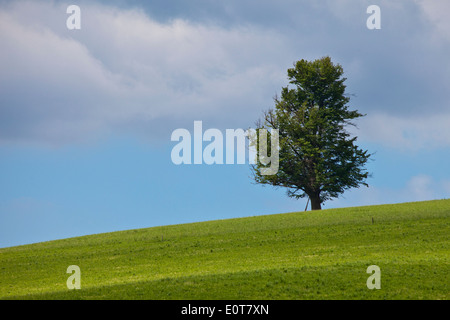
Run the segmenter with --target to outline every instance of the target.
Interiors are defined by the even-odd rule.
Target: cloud
[[[446,194],[446,198],[450,198],[450,180],[446,180],[442,182],[442,189],[445,194]]]
[[[153,126],[159,119],[214,118],[219,114],[232,119],[242,109],[260,111],[261,105],[275,94],[284,72],[278,64],[286,46],[282,36],[271,32],[250,27],[238,27],[226,29],[213,25],[202,25],[180,20],[174,20],[167,23],[156,22],[137,9],[122,10],[98,5],[83,5],[82,10],[82,30],[72,31],[65,29],[65,11],[62,5],[21,3],[0,11],[0,41],[4,49],[0,54],[1,77],[0,140],[36,139],[58,143],[85,138],[100,132],[118,129],[132,129],[136,126]],[[29,15],[29,6],[38,7],[39,19]],[[61,26],[54,23],[55,17],[59,17]]]
[[[423,174],[419,174],[412,177],[408,180],[404,189],[398,191],[398,199],[404,199],[404,201],[421,201],[439,199],[448,198],[450,195],[450,193],[447,187],[450,182],[449,180],[442,179],[438,180],[429,175]]]
[[[60,2],[13,1],[0,3],[0,69],[0,142],[28,141],[57,145],[95,139],[110,134],[132,133],[143,137],[169,140],[170,134],[174,129],[192,124],[194,120],[203,120],[208,127],[245,128],[252,126],[263,110],[273,107],[272,97],[287,83],[286,70],[297,59],[313,59],[328,55],[343,66],[346,73],[349,93],[356,94],[350,105],[368,114],[365,135],[368,139],[396,145],[427,145],[430,139],[447,144],[445,125],[450,97],[446,90],[450,84],[449,47],[431,38],[446,39],[446,23],[436,6],[420,1],[401,5],[382,0],[382,31],[369,31],[365,25],[367,4],[348,0],[316,3],[312,1],[277,3],[265,1],[255,10],[252,2],[236,1],[213,5],[194,2],[189,10],[178,10],[171,16],[161,2],[131,6],[81,2],[82,30],[67,30],[67,4]],[[412,142],[408,136],[419,136],[419,144]],[[158,19],[154,12],[164,12],[164,19]]]
[[[435,194],[433,187],[433,181],[431,176],[425,175],[419,175],[411,178],[408,182],[406,190],[402,192],[404,192],[415,201],[425,200],[429,200],[434,198]]]
[[[362,140],[379,144],[386,147],[407,152],[410,151],[416,151],[450,147],[450,113],[423,115],[425,116],[410,116],[406,115],[402,116],[393,115],[378,112],[370,114],[358,121],[358,130],[352,129],[352,132]]]
[[[88,50],[80,43],[69,38],[63,38],[46,29],[36,29],[22,25],[3,12],[0,15],[0,42],[7,48],[0,53],[0,64],[3,71],[0,79],[2,99],[0,113],[0,135],[3,139],[8,138],[29,138],[30,136],[47,140],[62,139],[76,135],[80,132],[88,132],[102,124],[99,118],[94,116],[101,112],[102,104],[109,103],[101,100],[111,92],[121,92],[120,78],[110,72],[102,66],[101,62],[90,56]],[[107,112],[102,117],[108,116]]]
[[[424,15],[429,21],[437,32],[435,35],[434,40],[440,41],[444,39],[448,42],[450,42],[450,22],[448,18],[448,13],[450,10],[450,2],[446,0],[438,0],[432,1],[420,0],[415,1],[422,10]]]
[[[376,186],[362,187],[350,190],[340,197],[329,202],[325,203],[328,207],[339,207],[356,206],[375,205],[391,203],[396,203],[422,201],[442,199],[450,197],[450,180],[443,179],[438,180],[429,175],[423,174],[418,174],[411,177],[400,186],[396,188],[387,186]]]

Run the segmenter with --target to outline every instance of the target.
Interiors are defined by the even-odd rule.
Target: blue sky
[[[289,200],[284,190],[252,184],[249,165],[173,165],[170,155],[175,143],[169,138],[175,129],[185,128],[192,132],[194,120],[202,120],[204,128],[232,129],[252,127],[263,111],[273,107],[273,98],[287,83],[286,71],[299,59],[313,60],[327,55],[343,66],[351,107],[365,114],[354,131],[361,147],[376,153],[367,167],[373,175],[368,181],[370,187],[351,190],[338,199],[326,202],[324,208],[355,206],[448,198],[450,193],[450,125],[450,23],[446,15],[450,8],[447,0],[379,1],[340,0],[306,1],[117,1],[0,1],[0,208],[0,247],[11,246],[89,234],[180,223],[304,210],[307,200]],[[68,30],[66,7],[75,3],[81,8],[81,30]],[[367,6],[377,4],[381,11],[381,30],[369,30],[366,26]]]

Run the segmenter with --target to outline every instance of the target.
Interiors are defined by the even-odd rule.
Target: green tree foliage
[[[321,204],[325,201],[337,197],[346,190],[361,185],[369,186],[364,182],[369,175],[364,166],[371,155],[365,150],[360,149],[355,144],[357,137],[352,137],[346,130],[346,126],[355,124],[351,121],[364,115],[356,111],[349,110],[347,104],[350,100],[345,92],[343,69],[339,64],[333,64],[329,56],[313,61],[300,60],[294,64],[294,68],[288,69],[287,73],[291,86],[282,87],[281,98],[275,97],[275,108],[264,113],[262,118],[257,123],[257,130],[264,129],[277,129],[279,133],[279,171],[273,175],[262,175],[260,170],[267,166],[258,161],[252,167],[254,178],[257,183],[289,188],[287,194],[291,197],[297,198],[310,197],[312,210],[321,209]]]

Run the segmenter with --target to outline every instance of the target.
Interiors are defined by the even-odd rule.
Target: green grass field
[[[449,299],[450,217],[450,199],[422,202],[290,213],[149,228],[93,235],[0,249],[0,299],[240,299]],[[81,270],[81,290],[68,290],[66,283],[70,274],[66,273],[68,265],[78,265]],[[366,270],[372,264],[381,268],[381,289],[368,290],[366,283],[369,275]]]

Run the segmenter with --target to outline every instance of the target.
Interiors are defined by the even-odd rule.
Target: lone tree
[[[279,167],[277,173],[272,175],[263,175],[260,171],[268,166],[258,161],[252,166],[253,177],[257,183],[273,185],[279,187],[286,187],[288,196],[296,198],[310,197],[312,210],[320,210],[323,202],[332,198],[336,198],[347,189],[361,185],[369,186],[364,182],[369,173],[363,167],[371,155],[367,151],[362,150],[355,145],[356,137],[352,137],[345,129],[347,125],[354,125],[351,120],[364,116],[357,111],[351,111],[347,105],[350,99],[346,96],[342,67],[338,64],[333,64],[329,56],[313,61],[301,60],[295,63],[293,68],[287,69],[288,79],[294,88],[282,87],[281,98],[275,97],[275,108],[264,113],[262,118],[256,124],[256,131],[263,129],[277,129],[279,134]]]

